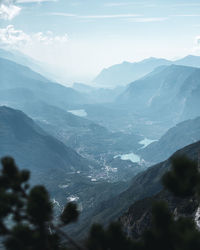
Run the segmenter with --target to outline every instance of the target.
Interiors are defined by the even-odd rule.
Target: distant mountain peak
[[[102,70],[99,75],[95,78],[93,82],[97,84],[98,86],[107,87],[125,86],[126,85],[145,76],[150,73],[158,67],[161,66],[169,65],[173,64],[176,65],[180,65],[194,67],[200,67],[200,56],[193,55],[189,55],[184,57],[180,59],[173,61],[168,60],[164,58],[149,57],[141,61],[133,62],[129,62],[125,61],[120,64],[116,64],[112,66]]]
[[[161,60],[159,59],[166,60],[162,58],[151,57],[147,57],[149,58],[146,58],[139,62],[148,62],[156,60]]]
[[[114,87],[127,85],[132,82],[142,77],[151,72],[157,67],[163,65],[169,65],[171,62],[165,59],[159,58],[151,57],[138,62],[129,62],[125,61],[121,64],[117,64],[102,70],[98,76],[94,79],[94,84],[95,82],[98,86],[105,87]]]
[[[89,101],[85,96],[73,89],[60,84],[55,82],[53,82],[44,77],[40,74],[32,70],[28,67],[17,63],[13,61],[0,57],[0,74],[1,78],[0,91],[6,90],[17,89],[26,89],[32,92],[38,99],[47,103],[53,104],[58,107],[65,108],[71,105],[76,104],[88,103]]]
[[[189,58],[200,58],[199,56],[193,55],[189,54],[191,55],[188,55],[182,58],[182,59]]]
[[[187,66],[198,67],[199,69],[200,65],[200,56],[192,55],[188,55],[180,59],[173,62],[174,63],[179,65],[183,65]]]
[[[132,63],[128,61],[123,61],[122,63],[123,65],[130,64]]]
[[[133,81],[125,90],[116,100],[116,104],[121,105],[135,112],[142,114],[148,115],[149,119],[159,120],[163,118],[165,120],[169,120],[169,122],[179,122],[183,119],[193,118],[200,115],[199,109],[197,108],[200,104],[199,96],[200,90],[199,76],[200,78],[200,69],[190,66],[172,64],[168,66],[161,66],[137,81]]]

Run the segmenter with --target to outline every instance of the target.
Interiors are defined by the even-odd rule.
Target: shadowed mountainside
[[[180,149],[192,143],[196,142],[200,140],[200,117],[196,117],[198,118],[187,120],[178,124],[167,131],[158,141],[154,142],[146,147],[146,148],[139,150],[138,153],[143,159],[151,164],[154,164],[162,161],[167,159],[172,154],[179,149]]]
[[[116,101],[116,104],[120,105],[124,105],[128,109],[130,109],[137,113],[149,116],[152,119],[159,121],[165,121],[172,124],[182,121],[186,119],[194,118],[200,114],[198,107],[200,104],[199,96],[200,88],[199,78],[200,76],[200,69],[196,68],[183,66],[172,65],[170,66],[166,66],[160,67],[155,70],[146,76],[130,84],[122,95],[119,96]]]
[[[171,159],[169,159],[156,165],[151,167],[147,170],[139,174],[133,178],[130,185],[128,189],[115,197],[104,202],[103,202],[98,206],[96,207],[91,220],[87,221],[87,225],[90,225],[95,222],[101,223],[107,226],[110,221],[116,220],[127,211],[132,204],[139,200],[143,199],[147,197],[151,197],[155,195],[160,192],[163,188],[161,182],[161,178],[166,171],[168,171],[171,166]],[[198,161],[198,154],[200,147],[200,142],[195,143],[183,148],[175,153],[174,155],[185,155],[191,159]]]

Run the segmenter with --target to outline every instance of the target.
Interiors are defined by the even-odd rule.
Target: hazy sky
[[[157,57],[174,58],[184,56],[188,54],[199,54],[200,28],[200,0],[126,0],[123,1],[117,0],[28,0],[0,0],[0,44],[4,47],[17,49],[37,59],[54,66],[59,74],[68,81],[86,81],[92,79],[101,69],[123,61],[137,61],[152,56]]]

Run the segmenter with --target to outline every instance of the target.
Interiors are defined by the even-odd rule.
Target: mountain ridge
[[[27,116],[21,111],[12,109],[8,107],[4,106],[0,106],[0,115],[1,127],[0,136],[1,140],[0,151],[1,157],[6,155],[10,155],[14,157],[19,164],[23,167],[29,167],[29,169],[35,173],[39,170],[45,173],[45,171],[49,172],[49,170],[53,169],[59,171],[66,171],[66,173],[81,167],[77,170],[89,172],[90,168],[89,167],[90,163],[86,160],[80,156],[74,151],[70,148],[64,145],[63,143],[52,137],[43,130],[31,119]],[[29,166],[26,164],[29,163]]]
[[[200,117],[195,118],[187,120],[177,124],[173,127],[168,130],[159,140],[154,142],[143,149],[139,149],[138,153],[144,160],[151,163],[151,164],[155,164],[162,161],[167,159],[168,157],[179,149],[190,144],[200,140]]]
[[[144,77],[134,82],[130,83],[126,89],[116,100],[116,105],[122,105],[129,109],[131,108],[136,112],[143,114],[158,120],[168,120],[168,122],[172,121],[175,123],[188,119],[193,118],[200,115],[199,111],[197,108],[199,100],[197,97],[197,93],[199,93],[200,89],[200,85],[198,81],[200,73],[200,69],[192,67],[176,65],[170,65],[157,69]]]
[[[198,161],[198,154],[200,150],[200,141],[195,143],[187,146],[181,149],[176,152],[167,160],[157,164],[149,168],[145,171],[139,174],[133,178],[129,187],[129,188],[124,191],[118,195],[111,199],[101,203],[96,209],[93,214],[92,220],[88,221],[90,225],[95,222],[96,223],[102,223],[107,226],[111,221],[116,220],[128,210],[130,206],[134,204],[136,201],[141,200],[145,198],[151,197],[159,193],[163,188],[161,182],[161,178],[166,171],[170,170],[171,164],[171,157],[178,155],[185,155],[191,159]]]
[[[85,97],[78,92],[73,89],[57,83],[50,81],[38,73],[33,71],[27,67],[6,59],[0,58],[0,66],[1,82],[0,91],[8,89],[27,89],[33,92],[38,99],[62,108],[65,107],[72,106],[76,104],[86,103],[90,102]]]
[[[147,58],[141,61],[135,62],[123,62],[120,64],[116,64],[102,70],[96,77],[96,78],[92,81],[98,85],[107,86],[107,87],[112,86],[126,85],[142,77],[151,72],[157,67],[164,65],[168,65],[172,64],[181,65],[187,66],[200,67],[200,57],[198,56],[193,55],[189,55],[177,60],[169,60],[162,58],[157,58],[153,57]]]

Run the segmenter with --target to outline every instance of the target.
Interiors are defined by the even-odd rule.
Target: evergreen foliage
[[[172,163],[172,166],[171,171],[167,172],[163,177],[162,180],[165,187],[176,196],[182,197],[186,197],[195,195],[198,191],[197,189],[199,188],[200,182],[200,173],[197,166],[197,163],[189,159],[185,156],[176,156],[171,159]]]
[[[28,182],[30,174],[28,171],[20,171],[16,165],[14,160],[9,157],[4,157],[1,162],[3,166],[0,177],[0,235],[4,237],[4,242],[6,249],[11,250],[59,250],[64,249],[62,242],[62,238],[63,234],[70,239],[67,234],[64,233],[60,234],[60,227],[65,226],[78,219],[78,213],[76,204],[68,203],[60,217],[60,225],[55,225],[53,218],[53,205],[51,201],[47,190],[42,186],[35,186],[30,189]]]
[[[88,246],[90,250],[98,249],[99,250],[130,250],[128,249],[137,250],[200,250],[200,233],[197,229],[195,222],[191,219],[182,217],[175,219],[173,214],[169,211],[168,205],[164,202],[161,201],[154,204],[152,210],[152,227],[142,235],[141,239],[137,241],[132,241],[126,237],[119,227],[117,232],[111,225],[106,231],[100,226],[93,226],[90,233]],[[163,176],[163,184],[172,194],[182,198],[189,197],[198,199],[200,179],[200,174],[196,163],[184,156],[178,156],[172,159],[172,167],[170,171]],[[109,239],[110,235],[114,236],[110,242]]]
[[[72,203],[67,204],[61,215],[59,224],[54,224],[53,207],[47,190],[42,186],[36,186],[30,188],[28,182],[30,175],[28,171],[20,171],[11,157],[2,158],[2,170],[0,176],[0,234],[4,239],[4,244],[7,250],[64,250],[68,245],[68,249],[109,250],[200,250],[200,233],[192,219],[183,217],[175,218],[165,202],[158,202],[152,206],[152,226],[150,230],[146,231],[138,241],[131,240],[122,229],[120,224],[116,222],[112,223],[106,228],[98,224],[94,224],[91,229],[88,238],[82,246],[72,239],[63,231],[62,227],[76,221],[78,217],[78,213],[76,205]],[[163,176],[163,184],[172,194],[182,198],[186,197],[190,197],[199,201],[199,192],[200,174],[196,163],[183,156],[179,156],[172,159],[172,169]]]

